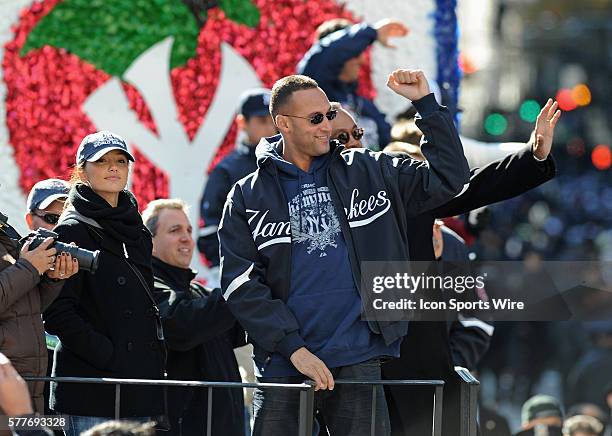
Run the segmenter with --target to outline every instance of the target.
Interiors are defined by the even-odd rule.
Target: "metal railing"
[[[478,406],[477,397],[478,395],[480,382],[465,368],[461,367],[454,367],[455,371],[461,379],[460,396],[461,400],[460,401],[460,436],[473,436],[477,435],[477,429],[478,425],[477,418],[477,410]]]
[[[371,408],[372,412],[371,419],[371,436],[376,436],[375,430],[376,416],[376,386],[434,386],[434,402],[432,418],[433,418],[433,427],[432,436],[441,436],[442,432],[443,395],[444,381],[440,380],[391,380],[365,381],[345,380],[339,379],[334,381],[336,385],[372,385],[372,395]]]
[[[121,386],[127,385],[206,388],[208,391],[207,423],[206,436],[212,436],[213,405],[212,388],[280,389],[299,390],[299,403],[298,436],[312,436],[313,428],[314,396],[314,384],[310,382],[298,384],[264,383],[215,382],[199,381],[167,380],[135,379],[99,378],[69,377],[39,377],[25,376],[25,381],[39,381],[63,383],[78,383],[115,385],[115,397],[114,414],[115,419],[120,419],[121,395]],[[432,416],[434,425],[432,435],[441,436],[442,428],[442,407],[444,382],[440,380],[390,380],[368,381],[344,380],[335,380],[335,385],[367,385],[372,386],[372,408],[371,435],[375,436],[377,390],[377,386],[434,386],[434,403]]]
[[[212,411],[213,403],[212,388],[234,388],[286,389],[299,391],[299,407],[300,411],[298,425],[298,436],[312,436],[312,419],[307,418],[313,414],[314,394],[314,388],[312,384],[308,383],[295,384],[263,383],[217,382],[172,380],[138,379],[100,378],[71,377],[40,377],[24,376],[25,381],[38,381],[62,383],[74,383],[115,385],[114,419],[120,419],[121,395],[121,385],[175,387],[187,387],[206,388],[208,397],[207,414],[207,423],[206,436],[212,436],[212,422],[213,416]]]

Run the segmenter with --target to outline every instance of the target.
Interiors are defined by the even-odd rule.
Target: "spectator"
[[[26,206],[26,213],[25,218],[28,228],[32,231],[42,228],[49,230],[53,230],[59,219],[69,192],[70,186],[66,181],[58,179],[46,179],[35,184],[28,195]],[[48,345],[57,343],[58,338],[45,332],[45,336],[47,347],[47,368],[45,376],[49,377],[51,374],[53,363],[54,346]],[[44,398],[48,399],[50,390],[50,382],[44,382]],[[44,408],[44,413],[49,415],[48,401],[45,401]]]
[[[563,426],[563,436],[601,436],[603,429],[602,423],[594,417],[586,415],[576,415],[566,420]]]
[[[43,228],[49,230],[53,230],[58,221],[64,207],[64,203],[67,198],[70,187],[66,181],[58,179],[47,179],[38,182],[34,185],[29,194],[27,200],[25,220],[27,225],[30,230],[35,230],[39,228]]]
[[[142,222],[134,196],[126,188],[130,166],[129,162],[134,160],[123,139],[110,132],[98,132],[85,137],[78,148],[68,204],[55,230],[62,241],[73,241],[82,248],[100,251],[98,268],[95,274],[84,270],[67,281],[60,295],[44,314],[47,330],[59,337],[60,341],[55,350],[54,376],[163,379],[164,375],[165,349],[163,330],[159,313],[152,294],[153,276],[151,265],[152,237]],[[68,436],[77,435],[95,425],[108,420],[115,415],[115,390],[113,385],[93,385],[69,383],[52,383],[50,404],[53,411],[69,416]],[[156,387],[124,386],[121,390],[121,403],[120,416],[142,421],[164,413],[164,403],[161,389]]]
[[[53,238],[48,238],[36,248],[30,250],[30,240],[23,247],[19,246],[20,235],[7,223],[8,218],[0,213],[0,351],[15,361],[16,371],[25,376],[45,376],[47,367],[47,356],[41,312],[57,297],[64,283],[64,279],[69,278],[78,271],[78,262],[65,253],[57,255],[55,248],[50,248]],[[43,382],[31,382],[30,390],[36,412],[44,413]]]
[[[399,94],[414,101],[422,117],[419,123],[429,140],[423,151],[430,159],[430,167],[413,165],[412,159],[396,159],[370,152],[343,151],[335,142],[329,143],[332,128],[330,121],[335,115],[325,94],[312,79],[302,76],[289,76],[278,81],[273,88],[270,109],[281,135],[261,142],[257,149],[259,171],[235,184],[226,203],[219,235],[223,263],[221,276],[224,295],[233,313],[247,331],[254,346],[254,360],[260,381],[296,383],[307,377],[315,381],[317,390],[333,390],[316,393],[316,405],[333,435],[371,434],[371,387],[341,385],[334,389],[334,378],[376,380],[380,378],[380,356],[397,356],[399,340],[405,333],[405,323],[365,322],[361,320],[362,302],[358,291],[360,260],[407,259],[408,248],[402,238],[403,226],[395,217],[418,213],[448,200],[460,190],[468,176],[467,166],[449,114],[435,103],[422,71],[398,70],[389,76],[389,87]],[[254,435],[294,434],[297,430],[298,393],[256,390]],[[376,435],[389,433],[386,405],[382,389],[377,389]],[[355,209],[354,202],[369,204],[370,208]]]
[[[534,138],[539,138],[537,143],[481,169],[473,170],[468,189],[448,203],[433,210],[414,217],[407,217],[408,230],[407,234],[410,259],[426,261],[437,258],[432,243],[434,219],[464,213],[484,205],[507,199],[533,188],[551,179],[555,173],[554,161],[549,157],[555,126],[559,116],[555,103],[550,100],[539,115],[534,132]],[[456,388],[457,379],[453,369],[456,364],[473,368],[488,345],[491,327],[477,328],[462,328],[469,323],[455,323],[449,331],[446,322],[412,323],[401,345],[400,359],[390,361],[383,365],[383,377],[389,379],[440,378],[447,380],[449,389]],[[431,388],[407,389],[388,387],[385,390],[391,413],[392,431],[399,434],[410,433],[420,434],[431,432],[431,421],[423,418],[428,412],[429,402],[420,397],[431,398]],[[343,132],[347,138],[349,133],[357,128],[357,124],[348,111],[338,108],[341,114],[332,121],[332,138],[339,139]],[[411,144],[396,144],[395,148],[417,160],[425,160],[420,148]],[[457,426],[458,410],[446,406],[445,432],[450,432]],[[361,141],[353,137],[346,141],[346,148],[361,147]],[[450,405],[451,395],[445,395],[446,403]],[[482,324],[471,322],[472,326]]]
[[[317,81],[322,90],[326,93],[330,100],[338,101],[351,110],[356,116],[359,124],[366,129],[365,145],[383,148],[390,140],[390,133],[391,127],[373,101],[361,96],[357,92],[359,74],[361,67],[365,60],[364,52],[373,42],[378,41],[386,47],[393,47],[389,40],[393,37],[401,37],[407,35],[408,29],[400,22],[389,19],[384,19],[371,26],[365,23],[353,25],[348,21],[336,19],[322,24],[317,31],[317,39],[298,64],[297,72],[310,77]]]
[[[353,148],[358,148],[363,147],[361,140],[365,133],[364,128],[358,126],[353,114],[351,113],[338,102],[331,102],[331,108],[337,112],[337,114],[332,123],[333,129],[331,138],[336,140],[348,149]]]
[[[204,227],[199,230],[198,248],[213,268],[219,267],[219,247],[217,233],[217,229],[220,222],[223,208],[227,195],[234,183],[257,169],[255,149],[261,138],[276,135],[276,129],[269,112],[270,91],[266,89],[254,89],[244,93],[241,98],[240,109],[236,119],[241,138],[235,150],[218,163],[210,174],[205,187],[202,199],[200,212]]]
[[[241,378],[233,349],[246,344],[244,332],[227,307],[220,289],[209,290],[194,281],[195,272],[189,268],[195,246],[192,236],[192,226],[188,218],[187,206],[183,201],[176,199],[151,201],[143,213],[143,221],[153,236],[153,270],[155,278],[155,297],[160,309],[168,346],[167,372],[170,379],[240,382]],[[199,435],[204,433],[207,427],[208,391],[201,388],[170,388],[169,393],[169,415],[173,431],[182,435]],[[245,436],[244,404],[242,389],[217,388],[213,390],[213,405],[212,434],[231,436]]]
[[[568,418],[578,415],[584,415],[591,416],[599,421],[605,426],[609,421],[609,417],[607,413],[601,408],[595,404],[591,403],[580,403],[570,406],[567,411],[566,416]]]
[[[521,436],[525,435],[534,434],[536,427],[546,427],[550,434],[561,434],[561,429],[563,425],[563,414],[559,401],[552,396],[539,394],[532,397],[523,404],[521,411],[521,423],[523,431],[517,434]]]

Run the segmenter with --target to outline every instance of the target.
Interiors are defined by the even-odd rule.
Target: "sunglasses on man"
[[[334,139],[338,140],[341,144],[346,145],[349,141],[350,139],[349,132],[345,131],[342,132],[338,133],[336,137],[332,139]],[[351,136],[357,141],[358,141],[363,137],[365,133],[364,128],[354,128],[350,133]]]
[[[305,117],[293,115],[283,114],[279,115],[290,117],[304,119],[309,120],[311,124],[316,125],[322,123],[325,116],[330,121],[336,118],[337,110],[333,109],[324,114],[320,112],[316,113],[310,117]]]
[[[40,218],[47,223],[50,224],[54,225],[58,223],[60,216],[59,214],[49,213],[45,213],[33,211],[32,214]]]

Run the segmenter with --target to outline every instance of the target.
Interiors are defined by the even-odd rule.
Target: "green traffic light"
[[[494,113],[487,116],[484,123],[484,128],[487,133],[491,135],[496,136],[503,134],[506,130],[508,125],[506,118],[502,115],[498,113]]]
[[[541,109],[540,105],[534,100],[525,100],[521,105],[519,109],[519,114],[521,118],[525,121],[530,123],[535,122],[539,113]]]

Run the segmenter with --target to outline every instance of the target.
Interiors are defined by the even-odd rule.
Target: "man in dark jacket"
[[[560,116],[556,104],[550,99],[540,113],[531,139],[524,149],[509,155],[482,168],[473,170],[468,188],[447,203],[427,212],[407,218],[410,259],[414,261],[432,261],[445,252],[435,253],[432,241],[435,218],[441,218],[465,213],[483,206],[508,199],[534,188],[554,177],[555,173],[554,161],[550,155],[555,125]],[[449,383],[445,391],[445,410],[448,410],[449,389],[458,388],[453,368],[458,365],[473,369],[479,354],[486,350],[488,326],[473,321],[469,323],[454,323],[450,326],[445,322],[414,322],[410,324],[407,335],[402,342],[399,359],[388,361],[382,368],[383,377],[387,379],[443,379]],[[386,392],[391,414],[393,434],[413,434],[418,435],[431,433],[431,388],[387,388]],[[344,112],[333,123],[332,137],[337,138],[343,133],[347,146],[362,147],[361,139],[353,137],[353,131],[358,130],[356,122],[348,112]],[[451,419],[448,412],[443,423],[447,432],[456,427],[457,410],[453,410]],[[419,161],[425,159],[417,146],[404,150]],[[456,246],[452,253],[446,250],[447,260],[449,254],[462,255]],[[446,241],[453,242],[447,236]],[[473,327],[465,328],[469,324]]]
[[[423,149],[430,162],[427,166],[407,158],[396,158],[365,150],[344,150],[336,141],[330,142],[331,122],[335,115],[325,94],[312,79],[302,76],[289,76],[278,81],[273,87],[270,111],[281,134],[261,142],[257,149],[258,170],[235,184],[227,199],[219,232],[223,292],[231,310],[248,333],[253,345],[257,375],[262,381],[295,383],[310,377],[318,390],[335,390],[316,394],[316,406],[333,434],[370,435],[372,390],[366,386],[334,385],[335,377],[368,381],[380,379],[380,357],[398,355],[399,341],[406,331],[406,322],[361,321],[361,309],[371,296],[359,293],[362,261],[408,260],[406,216],[421,213],[448,201],[464,187],[470,173],[449,113],[435,102],[423,73],[417,70],[397,70],[390,75],[388,86],[397,93],[413,101],[420,113],[419,126],[426,131]],[[255,390],[255,435],[293,434],[297,428],[297,393]],[[382,389],[377,389],[375,434],[388,435],[388,416]]]
[[[317,39],[298,64],[297,73],[305,75],[315,79],[331,101],[339,101],[357,115],[359,124],[366,129],[365,144],[383,147],[391,140],[391,128],[384,115],[376,106],[373,101],[357,94],[358,80],[361,67],[365,60],[364,53],[369,46],[376,41],[387,47],[394,47],[388,40],[392,37],[398,37],[405,36],[409,30],[401,23],[388,19],[381,20],[372,26],[365,23],[352,25],[348,20],[336,19],[323,23],[317,30]]]
[[[152,200],[143,213],[144,223],[153,235],[153,267],[155,278],[154,294],[161,313],[168,349],[167,370],[169,379],[240,382],[241,380],[233,349],[246,344],[244,332],[236,322],[224,301],[220,289],[209,290],[194,281],[195,272],[189,268],[195,244],[192,237],[192,227],[189,221],[185,203],[180,200]],[[207,431],[207,389],[199,388],[169,388],[168,408],[173,435],[201,435]],[[222,434],[228,436],[244,436],[245,430],[243,393],[241,389],[215,388],[213,392],[213,404],[212,435]]]
[[[261,138],[276,135],[276,129],[268,110],[271,92],[267,89],[257,88],[244,93],[241,98],[239,113],[236,118],[237,125],[239,130],[239,141],[234,151],[218,163],[208,177],[200,205],[200,214],[203,226],[199,231],[198,248],[213,268],[219,267],[219,246],[217,234],[217,229],[220,222],[224,204],[228,193],[234,183],[257,169],[255,149]]]
[[[434,219],[466,213],[481,206],[508,199],[534,188],[554,177],[555,173],[554,161],[549,154],[552,141],[552,136],[544,152],[541,148],[537,154],[528,147],[473,172],[468,189],[450,202],[422,215],[409,218],[409,248],[411,259],[418,261],[428,261],[435,259],[432,241],[432,225]],[[458,380],[452,368],[460,363],[453,358],[464,354],[469,354],[471,347],[482,345],[482,341],[473,341],[478,335],[470,336],[467,342],[461,342],[467,338],[458,336],[462,326],[455,325],[450,331],[446,322],[417,322],[410,324],[407,335],[401,344],[400,359],[387,362],[383,367],[383,376],[387,379],[412,379],[417,378],[432,379],[443,379],[448,382],[445,391],[445,405],[447,405],[451,390],[458,392]],[[387,394],[394,397],[393,401],[398,407],[411,412],[400,415],[393,425],[400,424],[396,434],[430,434],[432,421],[424,418],[425,411],[421,408],[426,403],[422,398],[431,399],[432,389],[423,389],[419,392],[409,389],[387,388]],[[445,430],[443,434],[456,427],[459,412],[455,407],[452,419],[447,412],[443,424]],[[540,162],[533,157],[539,157],[544,160]]]

